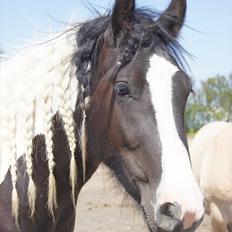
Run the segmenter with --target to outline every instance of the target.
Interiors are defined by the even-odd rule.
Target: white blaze
[[[156,192],[155,201],[157,205],[160,205],[167,202],[176,202],[181,205],[182,213],[182,218],[188,213],[195,213],[195,220],[199,220],[203,215],[203,204],[202,200],[203,198],[192,172],[187,151],[183,143],[179,137],[175,123],[172,101],[172,78],[178,70],[178,68],[165,59],[154,54],[150,60],[150,68],[147,74],[147,80],[149,84],[152,99],[152,103],[155,111],[156,120],[162,148],[162,174],[159,186]]]

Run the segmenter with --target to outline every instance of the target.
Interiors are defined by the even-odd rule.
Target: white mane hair
[[[30,46],[17,54],[13,57],[3,61],[0,64],[1,77],[0,102],[0,126],[1,130],[0,143],[0,185],[3,181],[8,170],[10,169],[12,185],[12,213],[17,223],[18,215],[19,200],[16,186],[18,177],[17,168],[17,160],[23,156],[26,164],[26,170],[29,178],[28,193],[29,204],[32,217],[35,211],[36,191],[36,186],[33,180],[33,158],[32,154],[33,148],[33,138],[37,135],[43,134],[45,138],[47,159],[49,171],[48,184],[48,209],[52,216],[54,216],[54,210],[57,206],[56,193],[56,181],[54,175],[54,169],[55,165],[53,150],[53,143],[52,120],[54,115],[58,112],[62,119],[70,150],[70,182],[72,189],[72,198],[74,203],[75,195],[75,188],[77,176],[77,169],[74,154],[76,148],[75,125],[73,117],[78,91],[78,82],[75,73],[75,67],[72,63],[72,55],[77,51],[76,38],[77,29],[70,29],[64,33],[46,42]]]

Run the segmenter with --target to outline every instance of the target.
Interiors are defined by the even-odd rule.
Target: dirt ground
[[[142,216],[138,214],[136,208],[128,197],[126,197],[122,189],[114,182],[106,167],[100,167],[91,179],[82,190],[78,200],[77,211],[76,228],[75,232],[143,232],[147,232],[143,220]],[[208,216],[205,216],[204,220],[197,232],[210,232],[211,228]]]

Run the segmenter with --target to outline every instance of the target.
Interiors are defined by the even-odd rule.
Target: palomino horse
[[[81,24],[71,28],[56,38],[27,49],[15,57],[2,63],[1,116],[2,139],[0,201],[0,232],[10,232],[20,230],[24,232],[33,231],[73,231],[75,216],[75,206],[80,190],[93,174],[101,162],[109,167],[130,196],[135,200],[144,215],[149,231],[193,231],[200,221],[204,212],[203,197],[191,169],[184,126],[184,111],[187,98],[191,88],[191,81],[180,66],[180,47],[176,40],[185,18],[186,0],[173,0],[165,12],[159,16],[150,10],[142,9],[135,9],[135,0],[116,0],[112,13]]]
[[[199,181],[202,192],[203,191],[211,218],[213,230],[216,232],[225,232],[227,231],[232,232],[232,123],[220,122],[214,122],[208,124],[202,128],[200,130],[196,135],[190,148],[190,151],[194,173]]]

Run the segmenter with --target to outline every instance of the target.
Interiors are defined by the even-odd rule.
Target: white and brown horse
[[[192,162],[193,170],[199,183],[206,200],[206,204],[211,217],[213,230],[216,232],[225,232],[227,231],[232,232],[232,123],[222,122],[214,122],[208,124],[199,130],[194,139],[190,147],[190,151]]]
[[[188,148],[184,125],[184,113],[186,101],[191,88],[191,81],[180,66],[181,48],[176,39],[184,22],[186,7],[186,0],[172,0],[166,11],[159,15],[151,10],[135,9],[135,0],[116,0],[114,7],[108,14],[75,26],[53,39],[28,48],[12,58],[1,63],[1,146],[0,165],[1,174],[0,185],[0,232],[13,232],[20,230],[24,232],[45,231],[68,232],[73,231],[75,218],[75,205],[81,188],[91,177],[101,162],[109,167],[130,196],[133,198],[144,215],[149,231],[194,231],[201,219],[204,211],[202,195],[192,172],[189,157]]]

